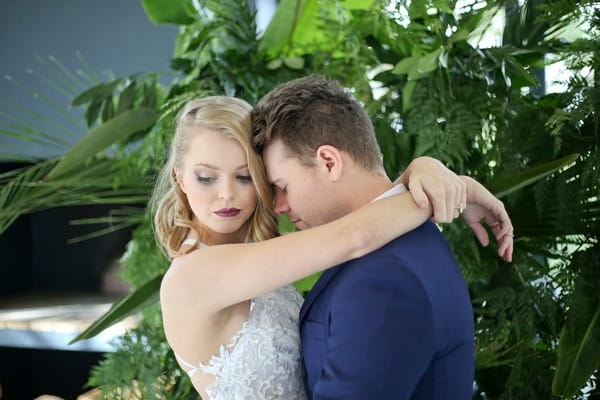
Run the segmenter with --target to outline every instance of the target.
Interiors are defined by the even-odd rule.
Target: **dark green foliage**
[[[160,324],[156,324],[153,318],[148,318],[136,328],[131,330],[117,340],[118,349],[93,370],[89,383],[90,386],[100,386],[102,390],[102,396],[106,399],[158,399],[173,400],[198,399],[197,394],[188,379],[181,379],[182,372],[176,364],[172,352],[167,344]],[[158,310],[154,307],[154,314],[158,314]]]

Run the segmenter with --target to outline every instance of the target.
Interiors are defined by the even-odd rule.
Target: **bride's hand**
[[[437,223],[447,223],[458,217],[460,213],[465,206],[467,199],[467,192],[465,183],[453,172],[447,168],[439,161],[430,157],[418,157],[411,162],[403,173],[394,183],[397,184],[401,183],[408,187],[412,196],[414,201],[422,208],[426,207],[431,203],[433,214],[431,220]]]
[[[512,261],[513,243],[513,226],[502,202],[475,180],[469,177],[463,176],[459,177],[437,160],[429,157],[418,157],[412,161],[403,173],[394,183],[407,185],[414,200],[421,208],[427,207],[430,202],[433,210],[432,221],[438,223],[452,222],[452,220],[462,214],[464,220],[473,231],[480,243],[484,246],[489,245],[489,237],[481,222],[485,221],[490,227],[498,243],[498,254],[506,261]]]
[[[512,261],[513,245],[513,227],[510,219],[506,211],[503,203],[478,182],[471,178],[466,176],[460,176],[467,188],[467,205],[462,215],[465,222],[471,227],[479,241],[484,246],[489,245],[489,238],[487,232],[482,223],[483,220],[489,225],[498,243],[498,255],[508,262]]]

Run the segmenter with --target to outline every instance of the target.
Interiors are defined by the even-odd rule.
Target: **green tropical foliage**
[[[46,160],[0,176],[0,233],[20,214],[67,204],[111,203],[130,206],[115,217],[88,222],[112,222],[104,231],[132,225],[137,226],[123,258],[124,276],[135,290],[80,337],[89,337],[132,312],[142,309],[142,323],[122,338],[117,348],[94,370],[90,383],[102,387],[105,398],[123,398],[128,391],[142,398],[183,399],[196,397],[187,380],[178,370],[163,335],[159,308],[155,301],[157,285],[169,263],[155,246],[145,204],[171,136],[173,117],[183,103],[193,97],[214,94],[236,95],[254,103],[277,83],[315,72],[341,80],[364,103],[374,122],[388,173],[396,177],[411,159],[422,154],[436,157],[459,173],[471,175],[494,190],[504,201],[516,227],[514,263],[505,265],[495,254],[495,247],[481,248],[463,223],[443,227],[467,279],[475,311],[477,363],[475,399],[578,399],[600,395],[595,387],[600,360],[599,200],[599,39],[600,13],[593,3],[567,0],[485,1],[282,0],[271,23],[262,35],[257,34],[253,10],[244,2],[207,0],[201,2],[142,0],[151,21],[180,25],[171,66],[179,78],[167,88],[159,84],[154,73],[125,77],[97,84],[74,98],[73,104],[83,106],[90,133],[58,160]],[[541,88],[543,67],[561,60],[575,73],[562,81],[566,91],[546,94]],[[490,45],[485,41],[499,19],[505,22],[500,42]],[[55,138],[31,134],[30,138],[52,142]],[[308,279],[299,284],[304,291],[314,280]]]

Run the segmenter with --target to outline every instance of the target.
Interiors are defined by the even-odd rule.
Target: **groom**
[[[307,297],[301,311],[300,326],[308,392],[311,399],[471,399],[474,374],[474,342],[473,313],[466,285],[448,245],[434,224],[428,222],[375,252],[325,271]],[[288,214],[298,229],[306,229],[334,220],[375,199],[405,190],[402,185],[394,186],[384,171],[372,124],[362,106],[337,83],[316,75],[294,80],[278,86],[261,99],[253,112],[254,140],[257,148],[263,154],[269,178],[275,189],[275,212]]]

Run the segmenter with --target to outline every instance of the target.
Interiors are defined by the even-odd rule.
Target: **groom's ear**
[[[344,160],[341,151],[337,148],[331,145],[322,145],[317,148],[316,157],[317,168],[323,171],[327,176],[329,180],[333,182],[339,180],[342,175],[344,166]]]

